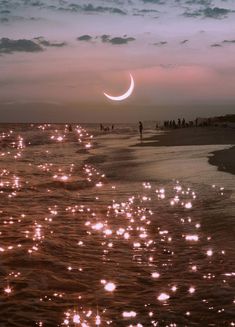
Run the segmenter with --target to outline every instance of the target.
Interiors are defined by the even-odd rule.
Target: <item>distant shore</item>
[[[151,137],[147,138],[143,137],[143,142],[135,145],[136,146],[181,146],[204,145],[235,145],[235,129],[230,128],[216,127],[194,127],[190,128],[173,129],[165,130],[165,133],[161,135],[155,135]],[[218,151],[212,152],[212,156],[208,160],[209,163],[218,167],[218,170],[227,172],[235,174],[235,146],[231,147],[231,148]]]

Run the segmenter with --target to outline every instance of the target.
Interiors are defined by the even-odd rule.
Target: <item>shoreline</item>
[[[214,145],[220,145],[231,146],[230,148],[211,152],[208,158],[208,163],[211,165],[216,166],[218,170],[232,174],[235,174],[235,129],[230,128],[216,127],[194,127],[190,128],[187,128],[168,130],[164,134],[151,136],[143,139],[142,143],[135,144],[134,147],[138,146],[145,147],[151,146],[156,147],[170,147],[181,146]]]
[[[234,146],[227,149],[211,152],[212,156],[209,157],[208,162],[210,164],[217,167],[218,170],[221,171],[233,174],[235,175],[235,146]]]

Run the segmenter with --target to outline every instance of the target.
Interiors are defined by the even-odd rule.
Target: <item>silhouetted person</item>
[[[178,127],[181,127],[181,119],[179,117],[178,122]]]
[[[140,120],[139,123],[139,127],[140,139],[142,140],[143,126],[142,122]]]
[[[113,123],[111,127],[112,131],[114,130],[114,126]]]
[[[183,117],[182,123],[182,127],[185,127],[185,119]]]
[[[69,132],[72,132],[72,125],[70,123],[68,128]]]
[[[100,124],[100,130],[102,131],[104,128],[102,124]]]

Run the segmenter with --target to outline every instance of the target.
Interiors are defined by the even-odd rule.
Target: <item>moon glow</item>
[[[134,80],[131,74],[130,75],[131,82],[128,90],[123,94],[119,96],[112,96],[104,92],[103,94],[109,99],[115,101],[121,101],[127,99],[132,93],[134,89]]]

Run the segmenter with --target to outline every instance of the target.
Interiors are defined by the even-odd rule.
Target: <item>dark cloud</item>
[[[78,36],[77,40],[82,41],[88,41],[92,40],[92,37],[89,35],[83,35],[79,37]]]
[[[210,6],[212,4],[212,0],[188,0],[184,3],[186,4],[195,5],[199,5]]]
[[[141,9],[143,10],[138,10],[138,13],[144,13],[142,14],[151,13],[159,13],[159,11],[158,10],[150,9]]]
[[[99,13],[109,13],[113,14],[126,15],[127,13],[123,10],[119,8],[115,7],[100,6],[96,6],[90,3],[82,5],[72,3],[68,5],[66,4],[68,3],[64,3],[64,6],[61,6],[57,8],[57,10],[71,12],[80,12],[92,14]]]
[[[197,17],[212,18],[219,19],[224,18],[230,13],[234,12],[233,10],[222,8],[216,7],[212,8],[210,7],[206,7],[206,8],[193,11],[186,11],[183,15],[187,17]]]
[[[141,0],[145,3],[160,4],[162,5],[165,4],[165,1],[161,0]]]
[[[37,40],[38,43],[43,46],[48,47],[62,47],[68,44],[65,42],[52,42],[47,40],[42,37],[37,37],[33,39],[36,40]]]
[[[153,45],[158,46],[162,46],[167,44],[169,42],[165,41],[160,41],[162,42],[153,43]]]
[[[43,9],[49,9],[58,11],[73,12],[97,13],[110,13],[122,15],[126,15],[127,13],[123,8],[123,4],[114,1],[114,6],[94,5],[95,1],[88,2],[84,4],[75,3],[81,1],[75,1],[73,2],[61,0],[48,1],[32,0],[20,0],[2,1],[0,0],[0,10],[6,10],[22,8],[33,7]],[[122,4],[122,8],[117,7]],[[112,1],[109,1],[109,5],[110,3]]]
[[[44,5],[44,3],[40,1],[31,1],[30,4],[31,6],[38,7],[43,7]]]
[[[217,43],[213,43],[215,44],[211,44],[211,47],[222,47],[222,45]]]
[[[131,37],[115,37],[113,38],[108,40],[108,42],[114,45],[117,45],[126,44],[130,42],[135,40],[135,38]]]
[[[9,21],[9,19],[5,17],[1,18],[0,17],[0,22],[4,23]]]
[[[209,8],[204,9],[203,13],[205,17],[216,18],[222,18],[226,16],[228,14],[234,11],[231,10],[217,7],[212,8],[208,7]]]
[[[11,13],[10,10],[2,10],[1,9],[0,14],[10,14]]]
[[[192,12],[188,11],[187,11],[183,13],[183,16],[188,17],[197,17],[201,16],[201,11],[199,10],[195,11]]]
[[[235,43],[235,40],[224,40],[223,43],[225,43],[229,44],[230,42],[230,44]]]
[[[102,41],[102,42],[106,43],[110,43],[114,45],[119,45],[126,44],[130,42],[135,40],[135,38],[131,37],[127,37],[127,35],[125,35],[122,37],[112,37],[109,35],[105,34],[100,37]]]
[[[116,7],[98,6],[94,6],[94,5],[90,3],[88,4],[80,5],[72,3],[73,4],[69,4],[69,6],[65,6],[58,8],[60,10],[78,12],[97,13],[111,13],[123,15],[126,15],[126,12]]]
[[[184,44],[189,42],[190,41],[186,39],[182,41],[181,40],[180,44]]]
[[[31,40],[23,39],[14,40],[7,38],[1,38],[0,41],[0,53],[5,53],[24,52],[38,52],[43,50],[42,46],[35,42]]]
[[[86,4],[88,5],[84,5],[81,7],[83,11],[90,12],[99,12],[104,13],[106,12],[119,14],[126,15],[126,12],[118,8],[99,6],[94,6],[91,4]]]
[[[210,46],[212,47],[222,47],[224,43],[225,44],[235,44],[235,39],[231,39],[233,40],[224,40],[220,43],[215,43]]]
[[[93,39],[102,39],[100,40],[104,43],[109,43],[115,45],[119,45],[126,44],[130,42],[135,40],[135,38],[131,37],[126,36],[128,35],[124,35],[121,37],[113,37],[107,34],[104,34],[100,36],[93,37],[89,35],[83,35],[77,38],[77,40],[82,41],[89,41]]]
[[[101,36],[101,38],[102,42],[109,42],[110,38],[110,35],[105,34]]]

